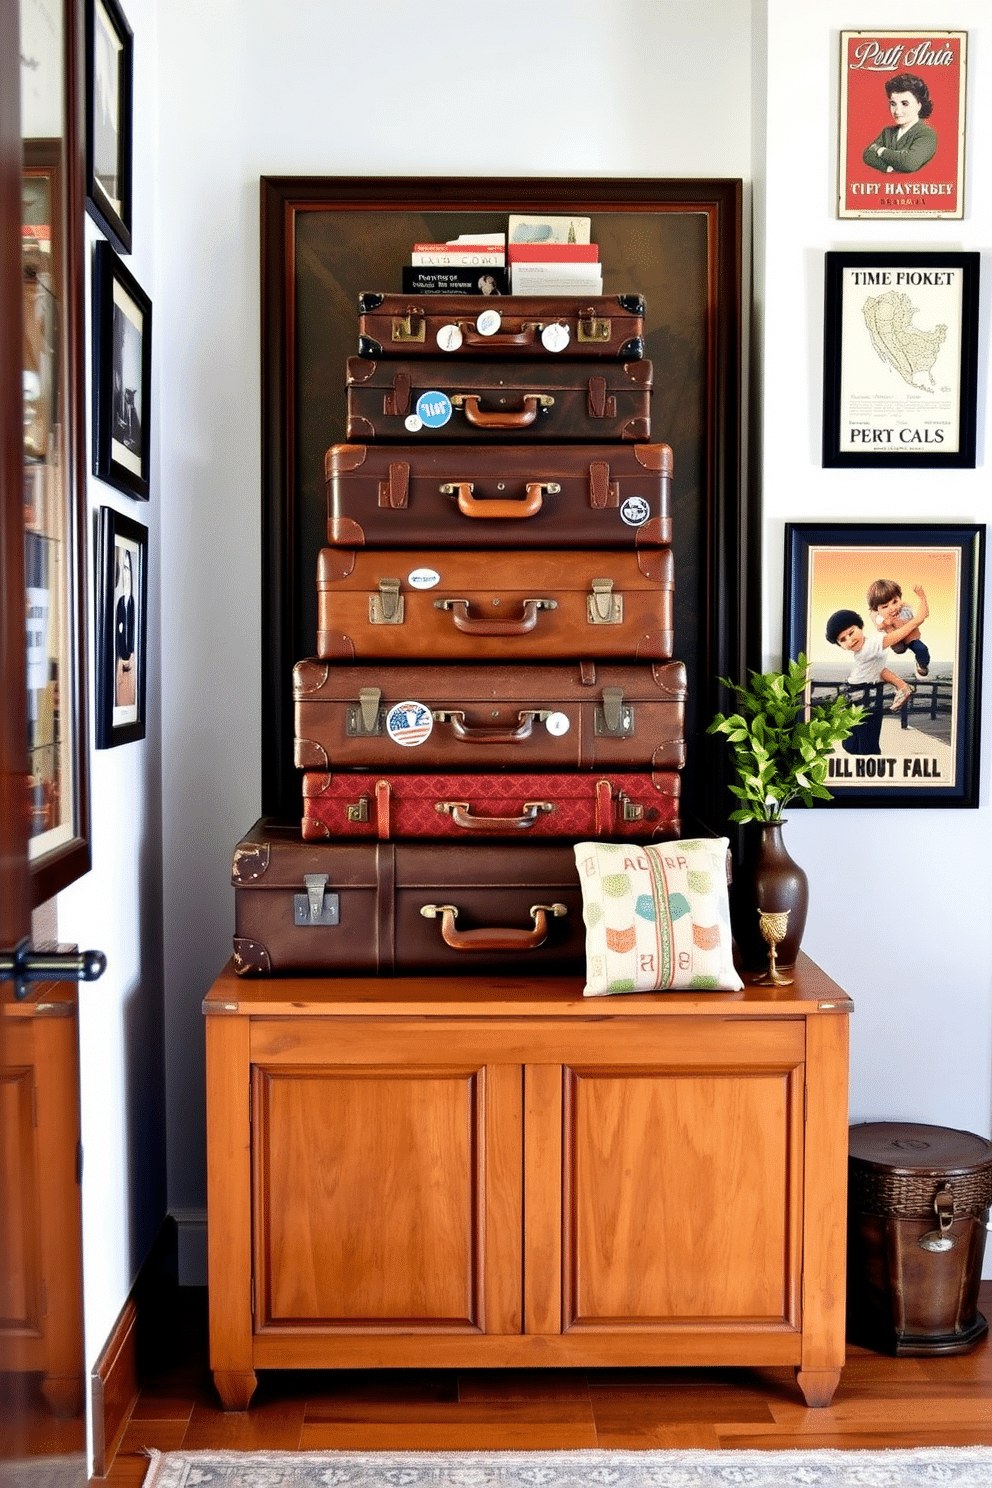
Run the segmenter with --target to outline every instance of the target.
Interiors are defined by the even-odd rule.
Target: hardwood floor
[[[144,1384],[106,1482],[117,1488],[138,1488],[148,1467],[142,1449],[335,1450],[662,1448],[850,1448],[992,1444],[992,1349],[987,1338],[970,1353],[942,1358],[895,1359],[851,1346],[839,1388],[829,1408],[814,1411],[803,1406],[790,1369],[294,1372],[263,1374],[249,1412],[228,1414],[220,1409],[208,1369],[205,1292],[183,1288],[144,1356]],[[992,1282],[984,1282],[980,1307],[987,1317],[992,1306]]]

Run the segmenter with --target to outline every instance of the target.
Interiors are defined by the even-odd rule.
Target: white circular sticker
[[[428,567],[422,567],[411,571],[408,575],[407,581],[412,589],[425,590],[435,587],[440,581],[440,573]]]
[[[620,509],[620,515],[623,522],[628,525],[638,526],[647,520],[650,513],[649,503],[642,497],[631,497],[624,501]]]
[[[568,326],[557,321],[544,327],[541,332],[541,341],[547,351],[554,352],[560,352],[568,345],[570,338],[570,332]]]
[[[488,309],[480,313],[476,321],[476,329],[479,334],[486,336],[494,335],[499,329],[501,325],[501,315],[497,309]]]
[[[556,711],[550,713],[545,721],[547,730],[551,734],[556,737],[566,734],[570,728],[570,721],[566,713]]]
[[[461,346],[463,339],[462,331],[457,324],[448,324],[441,327],[436,334],[436,340],[439,347],[442,351],[449,352],[455,351]]]
[[[415,413],[406,416],[405,422],[405,428],[410,432],[415,433],[420,431],[423,427],[423,420]]]
[[[430,709],[421,703],[414,701],[407,701],[394,705],[386,715],[386,728],[388,736],[397,744],[403,747],[414,747],[424,743],[431,734],[433,726],[433,717]]]

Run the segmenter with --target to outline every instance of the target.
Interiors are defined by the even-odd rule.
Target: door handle
[[[33,951],[29,939],[25,938],[11,951],[0,951],[0,981],[9,980],[14,982],[14,998],[20,1001],[26,997],[32,982],[69,980],[90,981],[98,979],[106,968],[106,956],[102,951],[90,950],[82,952]]]

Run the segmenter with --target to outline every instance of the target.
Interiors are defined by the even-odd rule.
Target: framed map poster
[[[838,215],[842,218],[963,218],[964,211],[965,91],[967,33],[960,31],[841,31],[839,181]]]
[[[844,252],[826,253],[822,465],[830,467],[974,467],[976,445],[979,252]]]

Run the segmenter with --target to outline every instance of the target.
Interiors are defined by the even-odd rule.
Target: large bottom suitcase
[[[616,774],[443,774],[375,775],[310,771],[303,773],[302,837],[308,841],[342,837],[389,839],[526,837],[616,839],[645,841],[670,839],[679,836],[679,776],[672,771]]]
[[[293,670],[295,763],[299,769],[326,771],[343,769],[440,771],[543,770],[679,770],[685,763],[684,724],[686,677],[684,663],[602,664],[590,661],[567,664],[420,664],[335,665],[311,657],[298,662]]]
[[[303,841],[300,830],[262,818],[235,848],[232,870],[235,899],[234,969],[240,974],[335,972],[374,975],[583,973],[585,966],[585,934],[580,886],[571,844],[509,842],[311,843]]]

